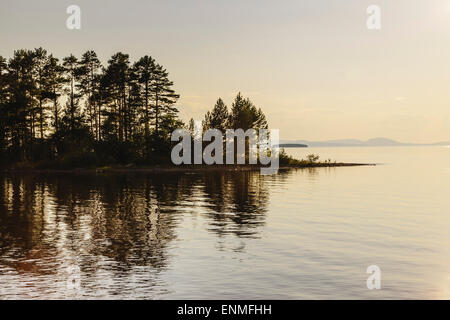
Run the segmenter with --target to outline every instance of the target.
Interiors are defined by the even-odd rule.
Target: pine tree
[[[32,143],[34,132],[33,103],[33,92],[35,88],[32,76],[33,72],[33,52],[29,50],[16,50],[13,57],[8,64],[8,73],[7,77],[10,99],[8,106],[8,120],[11,130],[11,140],[12,148],[11,153],[19,160],[24,160],[28,157],[24,147],[29,143]]]
[[[77,87],[79,89],[81,96],[85,98],[86,106],[91,133],[99,141],[99,126],[98,107],[96,91],[98,90],[98,78],[101,67],[101,64],[94,51],[86,51],[81,58],[77,72],[79,83]]]
[[[155,133],[157,135],[159,134],[160,122],[162,117],[168,116],[173,117],[178,111],[173,105],[175,104],[179,97],[172,88],[173,82],[168,79],[168,72],[161,65],[157,64],[155,68],[155,74],[154,80],[152,84],[152,92],[154,100],[154,105]]]
[[[46,85],[45,92],[47,98],[51,100],[53,105],[52,109],[53,123],[53,133],[57,133],[59,129],[60,109],[58,100],[62,93],[62,88],[65,80],[63,74],[65,69],[60,65],[57,58],[53,57],[53,55],[49,55],[47,63],[44,68],[44,72],[46,80],[45,85]]]
[[[143,105],[144,118],[143,120],[145,128],[145,136],[148,137],[150,130],[150,114],[151,96],[151,92],[152,82],[154,81],[155,77],[156,68],[155,61],[153,58],[146,55],[134,64],[134,72],[140,87]]]
[[[46,50],[42,48],[38,48],[33,51],[33,80],[35,84],[34,96],[36,97],[37,107],[33,109],[33,119],[37,117],[39,127],[40,135],[40,139],[43,140],[44,138],[44,132],[46,128],[46,108],[45,103],[47,99],[46,91],[48,78],[46,76],[45,72],[45,68],[48,63],[48,58]]]
[[[231,112],[229,119],[230,126],[234,129],[242,129],[245,131],[251,128],[256,129],[267,129],[267,122],[265,116],[260,109],[256,108],[249,98],[244,98],[239,92],[232,105]]]
[[[136,80],[136,75],[131,72],[130,74],[130,78],[128,82],[128,99],[127,103],[128,107],[125,113],[125,119],[127,131],[128,131],[127,136],[129,140],[132,140],[134,136],[140,132],[140,127],[141,117],[139,115],[142,110],[142,105],[143,103],[140,88],[138,83]]]
[[[65,73],[65,81],[67,85],[65,90],[69,97],[66,105],[64,121],[67,122],[70,131],[73,131],[81,126],[81,119],[82,119],[79,108],[79,102],[80,94],[76,91],[77,83],[77,74],[79,65],[78,60],[75,56],[71,55],[64,58],[63,61],[63,65]]]
[[[221,98],[219,98],[216,103],[212,111],[210,112],[208,111],[205,117],[203,125],[205,130],[210,129],[216,129],[220,130],[224,133],[228,126],[229,115],[227,107]]]
[[[103,84],[105,92],[104,98],[106,102],[110,106],[110,110],[106,113],[110,120],[109,120],[113,125],[116,136],[119,141],[123,141],[125,135],[125,141],[127,138],[127,129],[125,126],[124,115],[128,112],[127,99],[127,83],[129,79],[129,55],[119,52],[112,56],[108,63],[103,79]]]

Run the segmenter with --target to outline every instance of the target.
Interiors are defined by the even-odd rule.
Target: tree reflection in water
[[[249,237],[258,237],[259,228],[264,225],[268,201],[267,179],[275,179],[260,176],[258,172],[209,172],[198,174],[119,174],[103,175],[81,174],[13,174],[0,176],[0,268],[17,275],[26,274],[48,276],[63,280],[68,266],[77,265],[81,271],[83,282],[94,283],[108,279],[132,277],[134,268],[149,267],[156,273],[168,266],[170,246],[176,247],[177,229],[184,228],[184,217],[189,214],[200,215],[206,222],[207,229],[219,238],[227,234],[240,238]],[[284,179],[282,173],[276,179]]]

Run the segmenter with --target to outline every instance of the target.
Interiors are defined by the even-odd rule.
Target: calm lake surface
[[[289,153],[301,158],[312,152],[337,161],[381,163],[375,167],[324,168],[284,171],[275,176],[260,176],[258,172],[233,173],[92,175],[84,174],[0,174],[0,298],[53,299],[86,299],[90,298],[141,299],[359,299],[450,298],[450,148],[446,147],[355,147],[351,148],[324,148],[288,149]],[[381,290],[368,290],[366,286],[366,268],[375,264],[381,268]]]

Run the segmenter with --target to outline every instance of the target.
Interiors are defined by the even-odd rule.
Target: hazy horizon
[[[450,140],[450,70],[445,67],[450,53],[450,43],[443,41],[450,32],[450,2],[442,0],[390,1],[385,0],[369,1],[287,1],[280,3],[265,1],[172,1],[127,2],[113,1],[45,1],[35,2],[3,0],[0,5],[0,37],[2,41],[0,55],[9,58],[16,49],[44,47],[60,59],[71,53],[79,57],[85,50],[95,50],[104,64],[117,50],[129,53],[132,61],[145,54],[151,55],[167,69],[181,98],[177,104],[182,120],[201,119],[220,96],[230,106],[234,96],[240,91],[265,111],[271,128],[280,128],[280,137],[284,140],[312,140],[317,141],[350,138],[365,140],[376,137],[385,137],[403,142],[428,143]],[[382,12],[382,26],[380,31],[371,31],[366,28],[366,8],[372,4],[380,5]],[[68,30],[64,24],[67,18],[66,9],[71,4],[79,5],[82,12],[82,30]]]
[[[373,140],[385,139],[388,140],[399,143],[406,144],[425,144],[446,143],[450,143],[450,141],[432,141],[428,142],[418,143],[414,141],[400,141],[386,137],[374,137],[367,139],[361,139],[349,137],[345,138],[336,138],[324,140],[320,140],[300,139],[283,139],[279,140],[283,143],[284,142],[288,143],[291,142],[293,143],[297,141],[301,141],[320,142],[329,142],[338,141],[355,140],[363,142],[367,142]]]

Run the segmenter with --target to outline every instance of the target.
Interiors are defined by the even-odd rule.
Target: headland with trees
[[[134,62],[130,61],[129,55],[121,52],[114,54],[103,66],[94,51],[86,51],[80,58],[70,55],[60,60],[41,47],[31,50],[16,50],[8,61],[0,55],[0,155],[0,166],[9,169],[62,169],[111,167],[136,167],[171,166],[170,151],[174,144],[170,138],[173,131],[178,128],[193,129],[193,119],[186,124],[179,119],[176,104],[180,96],[175,90],[167,70],[153,58],[147,55]],[[211,111],[207,112],[202,123],[204,130],[212,128],[224,131],[228,129],[268,129],[268,123],[263,111],[239,93],[232,103],[230,109],[220,97]],[[280,166],[317,166],[346,165],[319,161],[315,155],[304,160],[295,160],[282,151],[280,155]]]

